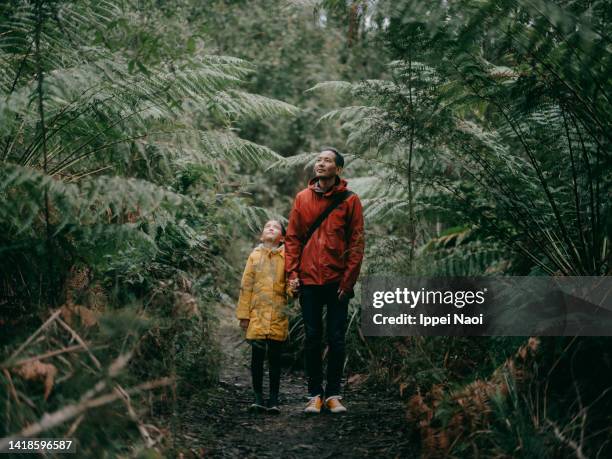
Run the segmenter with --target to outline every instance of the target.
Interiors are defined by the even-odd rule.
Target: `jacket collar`
[[[284,244],[280,244],[278,247],[270,249],[270,248],[265,247],[263,243],[259,243],[256,247],[256,249],[261,250],[265,252],[270,255],[277,254],[281,254],[279,255],[284,256]]]
[[[348,183],[345,179],[343,179],[338,176],[336,176],[335,184],[328,190],[326,192],[322,193],[318,186],[318,178],[315,177],[309,180],[308,187],[311,190],[316,193],[321,194],[325,197],[329,197],[335,194],[346,190]]]

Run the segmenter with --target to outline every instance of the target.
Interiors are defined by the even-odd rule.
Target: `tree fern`
[[[384,167],[383,175],[394,176],[408,191],[399,201],[388,196],[366,201],[372,215],[385,215],[385,209],[404,209],[422,213],[435,212],[450,223],[471,223],[480,235],[499,240],[533,265],[534,272],[573,274],[603,274],[609,270],[609,249],[601,251],[610,241],[601,216],[609,209],[603,198],[610,190],[609,136],[601,130],[609,121],[610,112],[606,107],[605,74],[611,63],[597,19],[588,14],[579,15],[577,6],[565,11],[550,2],[463,2],[424,6],[412,1],[379,3],[378,9],[392,21],[386,35],[398,59],[388,64],[391,77],[388,81],[372,80],[357,83],[339,82],[319,83],[313,90],[331,90],[344,97],[352,97],[347,106],[328,112],[321,121],[340,121],[350,143],[366,158],[372,158]],[[484,47],[474,43],[495,29],[491,45]],[[581,75],[576,69],[585,68],[586,62],[598,62]],[[597,1],[593,10],[603,7]]]
[[[253,64],[233,57],[208,55],[202,47],[171,62],[136,66],[115,39],[120,21],[134,16],[134,11],[121,2],[53,1],[40,0],[36,2],[14,2],[13,8],[3,7],[0,40],[0,88],[4,89],[0,102],[0,160],[4,165],[0,179],[0,195],[4,198],[0,213],[4,232],[3,245],[12,246],[26,234],[47,245],[48,259],[54,260],[58,245],[85,235],[84,227],[102,235],[106,224],[111,238],[124,237],[113,228],[121,223],[133,232],[141,231],[151,237],[164,221],[174,224],[172,215],[198,215],[196,208],[214,204],[214,195],[188,196],[190,184],[178,181],[199,167],[205,183],[220,182],[242,163],[258,168],[281,158],[271,149],[240,138],[233,128],[234,122],[247,117],[287,116],[296,112],[296,108],[288,104],[241,90],[242,83],[254,69]],[[47,275],[60,279],[49,269]],[[41,233],[45,225],[48,229],[45,237]]]

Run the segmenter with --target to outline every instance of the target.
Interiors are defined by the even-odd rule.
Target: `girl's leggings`
[[[250,340],[252,350],[251,363],[251,370],[253,389],[256,393],[262,393],[264,366],[264,362],[267,348],[269,371],[270,393],[278,395],[279,391],[281,370],[281,348],[282,342],[268,339],[259,339],[257,340]]]

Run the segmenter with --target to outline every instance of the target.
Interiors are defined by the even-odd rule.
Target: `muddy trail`
[[[395,393],[370,393],[366,388],[345,386],[343,396],[349,413],[339,415],[323,412],[319,415],[305,415],[302,411],[306,403],[306,381],[301,373],[289,373],[285,368],[282,373],[279,415],[250,413],[247,408],[252,401],[249,366],[250,350],[245,342],[236,321],[232,307],[220,305],[219,310],[220,324],[217,338],[223,353],[219,384],[204,398],[194,397],[179,415],[181,444],[190,446],[181,457],[248,458],[303,458],[308,457],[329,458],[333,457],[350,458],[368,457],[385,458],[403,458],[418,457],[418,446],[410,438],[403,405]],[[264,380],[264,394],[267,394],[267,368]]]

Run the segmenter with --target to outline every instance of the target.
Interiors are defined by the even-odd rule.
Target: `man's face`
[[[315,178],[330,178],[340,174],[342,168],[337,166],[335,160],[336,156],[333,151],[327,150],[320,152],[315,162],[314,168]]]

